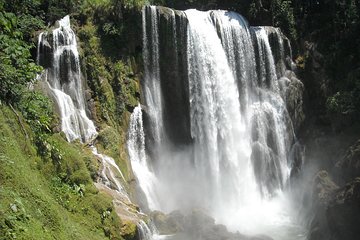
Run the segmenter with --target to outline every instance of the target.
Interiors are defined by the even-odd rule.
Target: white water
[[[149,15],[151,24],[149,25],[146,24],[146,14],[143,14],[142,18],[143,22],[143,31],[145,34],[143,36],[143,45],[144,53],[143,51],[144,65],[144,79],[146,79],[145,83],[143,86],[144,91],[145,101],[148,107],[148,112],[150,116],[152,136],[157,144],[161,143],[164,137],[163,133],[164,134],[162,122],[163,122],[162,97],[160,90],[160,78],[159,55],[159,44],[158,21],[156,9],[153,5],[148,10],[152,12]],[[150,29],[147,29],[147,26],[150,26]],[[149,37],[146,33],[149,32]]]
[[[152,187],[158,185],[156,177],[152,171],[151,172],[148,164],[145,149],[145,138],[143,126],[142,112],[140,104],[133,110],[130,120],[129,128],[128,132],[129,132],[128,138],[127,145],[130,161],[131,161],[132,169],[136,176],[139,185],[144,193],[147,197],[147,203],[150,209],[155,209],[159,208],[159,204],[157,201],[156,190]]]
[[[37,60],[38,64],[51,61],[50,67],[46,69],[43,75],[47,84],[49,91],[57,105],[58,110],[61,118],[61,129],[65,134],[69,142],[78,139],[84,143],[89,143],[98,135],[94,123],[87,117],[86,112],[85,97],[83,91],[83,85],[81,79],[80,61],[77,47],[76,36],[71,28],[69,16],[67,16],[58,21],[58,28],[54,29],[51,34],[44,32],[39,35],[37,54]],[[114,159],[98,152],[97,147],[90,145],[92,152],[102,163],[100,177],[96,186],[112,195],[115,204],[120,205],[127,217],[137,222],[140,239],[148,240],[152,239],[152,233],[145,223],[141,218],[143,214],[140,212],[135,212],[133,208],[128,206],[133,205],[123,184],[127,182],[124,176]],[[46,52],[51,48],[51,52]],[[141,119],[141,109],[139,113]],[[142,153],[145,154],[144,148]],[[43,50],[47,47],[48,50]]]
[[[134,163],[141,162],[140,167],[133,168],[149,204],[150,209],[167,212],[178,209],[202,208],[219,222],[226,225],[230,230],[248,234],[267,234],[275,239],[304,239],[304,231],[296,220],[296,214],[285,190],[290,174],[289,154],[295,138],[293,127],[278,85],[278,80],[285,71],[284,65],[278,73],[268,37],[273,28],[257,27],[251,28],[239,14],[222,11],[201,12],[194,10],[187,10],[187,48],[186,53],[188,69],[190,116],[192,145],[180,150],[163,141],[154,141],[151,151],[157,153],[152,159],[146,158],[143,128],[130,128],[130,136],[141,136],[140,146],[131,147],[138,155],[134,154]],[[161,79],[160,72],[159,38],[158,13],[156,7],[152,6],[143,10],[144,52],[145,72],[143,89],[146,111],[150,119],[149,132],[156,136],[166,136],[163,119],[162,91],[167,91],[160,87]],[[284,59],[283,39],[277,39],[280,43],[280,55]],[[276,28],[276,38],[282,37]],[[133,114],[132,118],[139,114],[137,108]],[[158,164],[150,164],[153,160]]]
[[[42,46],[47,44],[51,46],[52,55],[52,59],[46,59],[46,61],[52,61],[52,67],[47,69],[46,78],[50,92],[56,101],[61,118],[61,128],[69,142],[78,139],[83,142],[87,142],[93,139],[97,134],[97,132],[94,124],[87,115],[85,109],[86,109],[84,99],[83,86],[81,78],[80,62],[77,47],[76,36],[70,26],[70,20],[68,15],[62,19],[58,21],[58,28],[54,29],[51,34],[47,33],[42,33],[39,35],[38,50],[38,63],[40,60]]]
[[[101,180],[106,187],[114,189],[117,191],[129,202],[130,202],[130,200],[121,182],[126,182],[126,181],[121,171],[114,161],[114,159],[108,156],[98,153],[97,148],[93,146],[91,146],[92,153],[101,160],[102,163]],[[122,177],[120,178],[120,180],[118,176]]]
[[[256,195],[256,186],[250,160],[250,137],[246,130],[246,126],[240,111],[239,95],[235,79],[229,66],[226,54],[208,13],[189,10],[185,12],[189,20],[188,36],[188,47],[187,51],[188,61],[190,100],[191,136],[195,140],[194,153],[195,168],[197,173],[199,188],[204,190],[205,198],[211,200],[210,207],[222,205],[232,208],[244,203]],[[241,197],[245,194],[249,195],[247,198]],[[217,207],[215,211],[223,211]]]

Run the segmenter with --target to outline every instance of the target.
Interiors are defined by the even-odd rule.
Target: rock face
[[[329,205],[326,213],[329,227],[332,239],[345,240],[349,240],[358,239],[360,235],[360,230],[359,226],[360,220],[360,177],[359,177],[348,183],[336,193],[335,197],[331,201]]]
[[[298,130],[301,125],[305,119],[305,116],[303,106],[304,84],[297,78],[296,73],[296,67],[292,60],[292,52],[290,42],[288,38],[280,31],[276,28],[270,27],[265,27],[272,50],[274,57],[274,61],[276,68],[276,73],[279,80],[279,85],[282,96],[284,100],[295,130]]]
[[[360,176],[360,140],[359,140],[349,148],[345,154],[345,155],[338,163],[337,161],[336,167],[340,169],[342,173],[342,176],[345,181],[349,181],[349,180]]]
[[[305,54],[307,57],[305,68],[305,73],[304,82],[307,88],[307,94],[312,104],[311,109],[316,112],[320,111],[324,108],[326,99],[328,95],[329,89],[328,90],[329,82],[329,78],[326,73],[325,66],[325,59],[323,55],[317,50],[317,44],[310,42],[306,42],[303,44],[305,49]]]
[[[266,236],[261,235],[257,236],[249,236],[243,235],[239,233],[230,233],[224,225],[216,224],[214,219],[204,213],[200,210],[193,210],[189,215],[185,215],[178,211],[175,211],[167,215],[157,211],[152,213],[151,216],[153,222],[159,231],[160,234],[168,234],[173,236],[166,239],[179,240],[220,240],[271,240],[271,238]]]
[[[335,194],[335,191],[339,188],[332,180],[327,172],[323,170],[317,173],[314,179],[313,196],[313,202],[312,211],[314,215],[312,221],[311,219],[309,238],[311,240],[322,240],[329,239],[330,234],[327,222],[326,214],[326,210],[329,203]]]
[[[260,186],[262,194],[267,189],[262,189],[262,186],[266,186],[270,193],[277,189],[284,186],[279,185],[283,182],[282,175],[276,169],[280,168],[279,157],[270,149],[267,151],[260,143],[255,142],[252,147],[252,152],[251,157],[254,167],[257,171],[255,172],[255,176],[258,182],[263,183]],[[275,174],[269,175],[265,172],[271,172]]]
[[[313,198],[314,202],[312,209],[314,216],[311,222],[309,240],[323,240],[327,239],[336,240],[344,240],[357,239],[360,235],[360,229],[358,225],[360,221],[360,176],[347,183],[344,187],[339,188],[331,179],[329,175],[326,171],[319,171],[316,176],[314,182]],[[346,166],[343,175],[347,180],[351,175],[356,174],[357,158],[356,156],[359,142],[350,147],[345,156],[338,164],[342,167]],[[349,170],[353,165],[354,171],[349,171]]]
[[[314,191],[313,193],[318,202],[323,206],[327,206],[332,199],[334,195],[334,192],[339,188],[332,180],[327,172],[323,170],[323,171],[318,172],[316,176],[314,181],[315,185]]]
[[[305,119],[304,108],[303,110],[304,103],[303,99],[304,89],[305,91],[304,85],[296,76],[294,72],[287,70],[284,77],[279,80],[283,93],[283,97],[286,101],[287,109],[295,129],[299,129],[301,125]]]
[[[178,211],[174,211],[168,214],[167,215],[159,211],[155,211],[150,214],[151,218],[157,228],[157,229],[161,235],[170,235],[184,230],[184,224],[185,224],[184,220],[184,215],[182,214]]]
[[[159,27],[158,31],[159,37],[159,56],[161,60],[159,61],[160,67],[160,74],[161,88],[167,90],[162,92],[163,97],[164,111],[163,115],[165,128],[169,138],[176,144],[187,144],[191,142],[190,126],[189,103],[189,97],[187,75],[187,58],[186,51],[187,40],[186,36],[187,28],[187,19],[184,12],[164,7],[158,7]]]

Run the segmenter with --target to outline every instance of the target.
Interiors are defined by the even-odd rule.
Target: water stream
[[[140,216],[144,215],[130,207],[132,203],[124,186],[126,181],[120,169],[116,164],[114,159],[98,152],[97,148],[91,144],[98,134],[93,121],[87,116],[84,89],[84,85],[80,68],[80,62],[75,33],[71,29],[69,16],[67,16],[57,22],[58,27],[50,32],[44,32],[39,35],[37,53],[37,62],[44,66],[45,70],[42,76],[49,95],[52,96],[61,119],[61,131],[65,133],[67,139],[70,143],[75,140],[79,140],[83,143],[90,144],[90,148],[94,156],[100,160],[101,165],[100,177],[95,185],[101,190],[106,192],[113,197],[116,211],[116,206],[120,206],[123,217],[131,220],[137,222],[140,239],[148,240],[152,238],[152,233]]]
[[[290,199],[291,191],[288,186],[292,165],[292,149],[297,143],[292,119],[287,109],[285,89],[279,86],[279,81],[292,71],[291,66],[287,62],[291,57],[288,41],[278,29],[270,27],[251,27],[243,17],[237,13],[217,10],[205,12],[195,10],[179,11],[152,6],[143,9],[143,50],[145,70],[142,86],[145,118],[141,112],[140,106],[135,108],[130,125],[128,146],[134,171],[151,210],[160,210],[166,213],[176,210],[187,211],[198,208],[202,209],[219,223],[226,225],[229,230],[251,235],[264,234],[276,239],[305,239],[305,230],[296,219],[298,217]],[[181,111],[177,118],[169,119],[168,114],[175,114]],[[182,84],[186,87],[173,89]],[[177,100],[183,104],[172,104]],[[183,105],[188,106],[188,111],[184,110]]]

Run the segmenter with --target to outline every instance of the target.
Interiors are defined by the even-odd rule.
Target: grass
[[[57,163],[38,157],[31,140],[26,138],[15,114],[7,106],[0,106],[0,231],[0,239],[38,239],[122,239],[120,233],[121,221],[115,213],[110,197],[97,191],[93,185],[87,165],[92,165],[91,156],[78,145],[70,145],[59,135],[55,135],[50,138],[58,145],[62,156],[61,162]],[[30,129],[25,125],[25,130],[30,133]]]

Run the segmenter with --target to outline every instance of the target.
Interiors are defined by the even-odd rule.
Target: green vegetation
[[[88,83],[92,92],[92,97],[95,101],[93,113],[100,132],[97,144],[102,151],[115,159],[127,179],[132,179],[129,169],[125,143],[129,112],[138,103],[139,91],[137,59],[141,57],[137,41],[132,41],[137,31],[141,31],[141,18],[138,17],[144,1],[115,1],[111,0],[95,1],[79,1],[75,0],[61,1],[43,0],[9,1],[0,0],[0,138],[0,239],[132,239],[136,233],[136,225],[126,222],[122,222],[115,212],[111,197],[105,193],[98,192],[93,183],[97,178],[99,163],[88,148],[79,143],[69,144],[61,133],[53,133],[58,131],[59,120],[55,113],[53,103],[43,93],[31,90],[28,86],[37,86],[35,77],[43,69],[34,63],[35,53],[36,31],[45,29],[45,25],[50,24],[67,14],[73,14],[72,20],[80,40],[83,72],[87,75]],[[134,15],[138,20],[137,25],[133,25]],[[134,44],[125,44],[129,41]]]
[[[327,111],[331,113],[352,114],[358,115],[360,112],[360,101],[359,97],[360,89],[360,41],[358,36],[360,35],[360,5],[359,1],[353,0],[317,1],[319,2],[293,0],[295,15],[297,22],[297,28],[301,42],[309,41],[315,43],[316,48],[323,56],[322,64],[329,81],[326,87],[328,98],[325,102]]]
[[[69,144],[60,135],[54,135],[50,138],[54,145],[58,146],[61,157],[58,162],[39,157],[36,150],[29,139],[25,137],[24,130],[32,138],[32,133],[27,124],[20,124],[23,118],[18,116],[8,107],[1,105],[0,110],[0,183],[0,239],[121,239],[120,232],[121,222],[114,212],[111,200],[108,196],[98,192],[91,182],[90,173],[85,163],[93,156],[85,149],[81,150],[79,146]]]
[[[12,13],[0,11],[0,63],[0,100],[9,103],[17,103],[20,99],[22,94],[25,90],[26,85],[34,80],[37,73],[39,73],[41,69],[39,66],[35,65],[31,57],[30,51],[31,45],[23,40],[22,32],[18,28],[18,18]]]
[[[270,25],[280,27],[285,34],[294,42],[297,40],[297,36],[296,23],[294,13],[293,4],[291,0],[280,0],[264,1],[252,0],[247,13],[245,12],[242,14],[248,15],[249,19],[253,24],[258,25]]]
[[[116,214],[110,197],[96,189],[93,184],[97,177],[99,163],[88,148],[79,143],[68,144],[61,133],[55,133],[59,123],[52,102],[40,92],[29,90],[29,86],[36,85],[36,76],[43,69],[35,64],[35,44],[37,33],[69,13],[79,40],[82,68],[94,103],[90,110],[99,129],[99,135],[95,143],[100,151],[114,158],[128,181],[132,180],[125,142],[129,116],[140,97],[139,80],[141,76],[141,7],[149,1],[143,0],[16,0],[12,1],[0,0],[0,183],[0,239],[133,239],[136,229],[134,224],[121,221]],[[296,62],[302,72],[307,72],[308,58],[301,47],[304,41],[316,42],[319,50],[324,56],[324,65],[330,78],[326,106],[329,113],[360,114],[360,3],[355,0],[318,1],[282,0],[189,0],[184,1],[166,0],[154,0],[150,3],[182,9],[195,7],[203,10],[220,8],[236,11],[246,16],[252,25],[273,25],[281,28],[297,48],[298,54]]]
[[[137,104],[139,100],[139,81],[140,75],[138,63],[141,63],[141,38],[137,37],[142,35],[140,10],[145,1],[127,1],[103,0],[101,1],[84,1],[80,12],[74,15],[76,21],[75,28],[80,39],[81,57],[83,61],[83,72],[86,73],[88,86],[90,87],[95,104],[94,114],[97,125],[100,126],[99,136],[97,139],[97,146],[101,152],[113,157],[129,182],[132,178],[129,168],[128,156],[126,150],[126,137],[129,115],[132,110]]]

